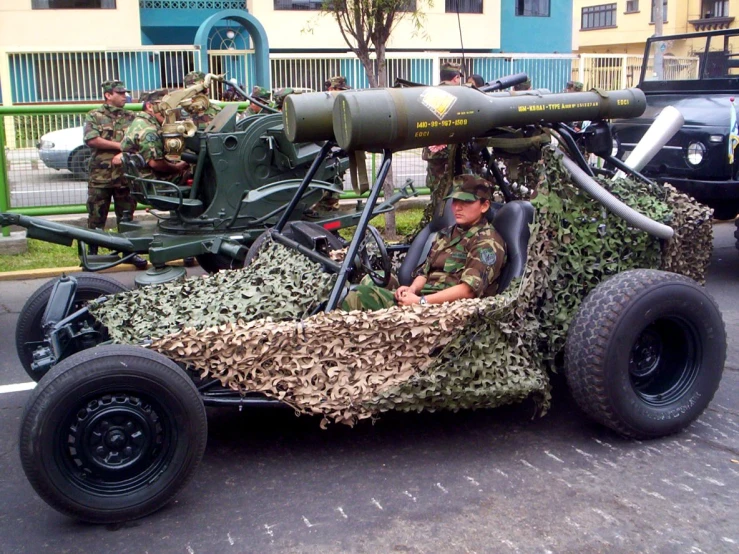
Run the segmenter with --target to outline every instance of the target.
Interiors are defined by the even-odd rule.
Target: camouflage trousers
[[[349,292],[341,304],[340,309],[344,311],[351,311],[355,310],[370,311],[378,310],[395,306],[394,292],[400,285],[395,275],[393,273],[386,288],[380,287],[374,284],[368,276],[364,277],[358,286]]]
[[[88,196],[87,203],[88,219],[87,226],[91,229],[104,229],[110,207],[111,199],[113,200],[117,224],[121,221],[125,212],[128,211],[132,217],[136,206],[136,202],[131,195],[129,188],[124,186],[112,187],[96,187],[88,185]]]
[[[448,158],[428,159],[426,182],[426,186],[430,189],[430,202],[425,208],[421,221],[418,226],[417,230],[423,229],[436,215],[441,215],[445,206],[444,197],[450,192],[451,186],[451,176],[448,170]]]
[[[318,210],[325,211],[331,211],[339,209],[339,202],[340,198],[338,193],[324,192],[322,197],[319,202],[315,204],[314,208]]]

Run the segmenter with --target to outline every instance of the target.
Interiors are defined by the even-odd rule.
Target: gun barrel
[[[541,123],[637,117],[644,112],[646,105],[645,94],[639,89],[599,92],[566,93],[534,95],[489,96],[470,87],[417,87],[398,89],[375,89],[360,91],[344,91],[335,98],[333,109],[333,129],[338,145],[345,150],[379,151],[385,148],[397,151],[439,144],[458,143],[484,136],[495,127],[512,126]]]

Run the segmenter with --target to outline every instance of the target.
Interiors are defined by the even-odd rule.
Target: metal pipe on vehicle
[[[660,239],[669,239],[673,237],[674,231],[671,227],[655,221],[638,212],[625,204],[600,185],[584,171],[580,168],[578,164],[565,155],[560,149],[556,152],[562,155],[562,161],[565,167],[571,174],[574,182],[581,188],[610,211],[630,224]]]

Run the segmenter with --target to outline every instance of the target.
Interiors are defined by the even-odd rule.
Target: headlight
[[[39,144],[39,149],[53,149],[55,145],[55,143],[51,141],[47,140],[41,140]]]
[[[688,145],[686,157],[687,161],[690,165],[697,166],[702,162],[706,152],[706,147],[700,142],[692,142]]]

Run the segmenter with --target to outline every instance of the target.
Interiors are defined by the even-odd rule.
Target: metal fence
[[[135,101],[141,91],[164,87],[180,87],[187,71],[200,70],[196,47],[156,46],[130,50],[70,51],[64,52],[10,52],[0,62],[4,105],[23,105],[1,117],[6,169],[0,177],[0,201],[6,209],[17,209],[29,213],[58,210],[84,210],[86,184],[71,160],[75,149],[82,146],[82,116],[90,107],[79,104],[101,100],[100,82],[119,77],[129,86]],[[570,79],[582,81],[587,88],[617,89],[636,85],[641,68],[641,58],[636,56],[594,55],[477,54],[463,57],[433,53],[389,53],[386,66],[387,82],[391,85],[397,77],[422,84],[436,84],[441,64],[449,61],[463,64],[467,74],[477,73],[487,80],[519,72],[527,72],[534,87],[560,91]],[[312,54],[272,54],[270,60],[273,89],[287,86],[323,90],[326,79],[343,74],[353,88],[366,88],[368,83],[363,66],[355,56],[347,53],[338,55]],[[209,51],[210,72],[221,73],[250,89],[254,83],[253,52],[248,50]],[[395,156],[394,179],[399,187],[410,177],[417,185],[424,186],[426,164],[420,158],[420,150],[414,150]],[[37,147],[44,136],[53,131],[69,129],[63,139],[72,141],[65,154],[60,152],[54,160]],[[684,71],[696,71],[697,61],[690,59],[674,66]],[[217,100],[222,96],[222,86],[215,85],[210,95]],[[65,104],[58,110],[41,104]]]

